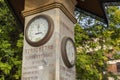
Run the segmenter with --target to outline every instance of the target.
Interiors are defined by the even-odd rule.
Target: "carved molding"
[[[35,9],[27,10],[22,11],[22,14],[24,17],[34,14],[45,11],[52,9],[57,8],[61,9],[68,18],[74,23],[78,22],[77,21],[74,16],[73,12],[71,12],[61,3],[56,2],[48,5],[47,5],[36,8]]]

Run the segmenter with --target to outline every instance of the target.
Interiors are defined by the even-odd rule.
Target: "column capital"
[[[76,19],[74,17],[74,12],[75,6],[77,2],[76,0],[68,0],[70,1],[66,0],[25,0],[25,4],[24,11],[22,11],[22,13],[24,17],[27,16],[40,12],[46,11],[54,8],[58,8],[62,10],[66,15],[67,16],[72,20],[72,22],[76,23]]]

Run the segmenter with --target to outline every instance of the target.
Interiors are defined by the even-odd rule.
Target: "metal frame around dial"
[[[43,14],[36,16],[31,19],[28,23],[25,30],[25,38],[28,43],[32,46],[36,47],[44,44],[49,40],[53,33],[54,29],[54,24],[52,18],[50,16]],[[48,30],[47,34],[43,37],[44,38],[36,42],[31,41],[28,37],[28,33],[27,35],[28,31],[29,25],[36,19],[38,18],[43,18],[47,20],[48,24]]]
[[[70,37],[64,37],[61,44],[61,50],[62,58],[64,63],[68,68],[72,68],[75,64],[76,58],[76,49],[75,45],[73,41]],[[73,65],[72,62],[71,64],[68,58],[68,56],[66,50],[66,44],[69,39],[72,43],[74,47],[75,53],[74,55],[75,57]]]

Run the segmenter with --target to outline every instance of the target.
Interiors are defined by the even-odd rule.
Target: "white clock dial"
[[[44,14],[40,15],[39,15],[32,18],[28,23],[25,30],[25,38],[28,43],[32,46],[39,46],[44,44],[49,40],[52,35],[54,28],[54,26],[53,21],[51,17],[47,15],[42,15]]]
[[[48,26],[49,28],[47,20],[44,18],[37,18],[29,25],[28,32],[28,36],[29,40],[31,40],[33,42],[37,42],[42,39],[44,38],[48,31]]]
[[[68,57],[69,62],[72,64],[74,64],[75,58],[75,51],[73,43],[72,44],[71,40],[68,40],[66,43],[66,53]]]
[[[75,57],[76,49],[74,43],[72,39],[68,37],[64,37],[61,44],[61,49],[63,61],[68,68],[70,68],[74,66],[75,62]]]

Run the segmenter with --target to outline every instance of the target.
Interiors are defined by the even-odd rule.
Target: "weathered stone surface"
[[[63,37],[66,36],[71,37],[73,40],[74,36],[74,23],[69,20],[69,19],[60,9],[56,8],[56,9],[49,10],[45,12],[40,13],[30,16],[26,17],[25,19],[26,23],[25,26],[26,26],[30,19],[37,15],[44,14],[49,15],[54,21],[54,31],[52,36],[49,41],[45,44],[41,46],[37,47],[33,47],[29,45],[26,41],[25,39],[24,42],[24,46],[23,57],[22,74],[22,80],[54,80],[75,80],[75,67],[69,69],[64,65],[61,54],[61,42]]]
[[[68,0],[70,1],[66,0],[25,0],[25,8],[22,12],[22,15],[25,17],[30,15],[34,15],[34,14],[42,12],[56,8],[57,8],[61,9],[72,22],[76,23],[76,19],[74,17],[74,11],[76,3],[76,0]]]

